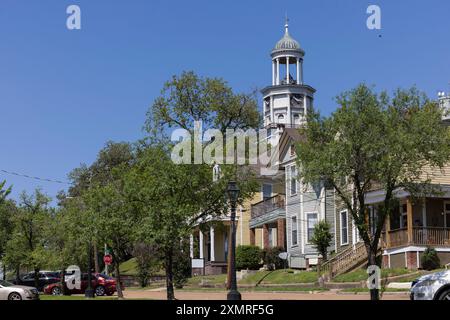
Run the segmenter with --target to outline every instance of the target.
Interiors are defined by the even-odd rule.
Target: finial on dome
[[[288,34],[288,30],[289,24],[288,26],[289,21],[288,16],[286,11],[285,20],[285,33]]]

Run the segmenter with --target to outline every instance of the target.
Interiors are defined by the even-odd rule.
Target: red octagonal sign
[[[107,265],[111,265],[112,263],[112,256],[110,255],[105,255],[103,259],[104,263]]]

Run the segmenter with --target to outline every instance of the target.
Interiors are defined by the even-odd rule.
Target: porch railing
[[[404,245],[408,243],[408,238],[407,229],[405,228],[399,228],[401,229],[392,230],[387,233],[389,233],[390,241],[390,246],[393,247]]]
[[[420,245],[443,246],[450,246],[450,228],[430,227],[413,227],[413,243]]]
[[[264,215],[273,211],[277,209],[285,209],[285,195],[281,194],[279,194],[275,196],[262,201],[252,205],[251,208],[251,218],[253,219]]]
[[[320,272],[323,273],[328,274],[331,279],[338,275],[346,272],[359,265],[367,260],[367,252],[365,246],[363,242],[360,242],[355,245],[341,252],[320,266]]]
[[[440,246],[450,246],[450,228],[434,227],[413,227],[412,233],[412,237],[411,242],[408,236],[408,232],[407,228],[402,228],[394,230],[388,231],[390,243],[389,247],[395,247],[409,245]],[[383,243],[387,248],[387,235],[383,233],[382,241],[383,239]]]

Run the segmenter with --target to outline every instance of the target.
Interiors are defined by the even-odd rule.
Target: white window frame
[[[349,231],[348,210],[342,210],[339,212],[340,232],[340,244],[341,246],[350,244],[349,243]],[[346,242],[343,242],[343,232],[342,215],[344,212],[346,216]]]
[[[298,233],[299,235],[298,228],[298,220],[296,216],[292,216],[291,219],[291,247],[297,247],[298,245]],[[296,234],[294,239],[293,235],[294,227],[295,225],[295,228]],[[294,244],[294,240],[295,238],[295,242]]]
[[[298,182],[296,178],[297,174],[297,170],[295,165],[293,165],[289,167],[289,192],[290,196],[296,196],[298,192]],[[295,182],[295,191],[296,192],[292,193],[293,188],[292,187],[292,183],[293,179]],[[291,177],[293,176],[292,172],[294,171],[294,174],[295,178]]]
[[[316,214],[316,225],[319,221],[319,215],[317,211],[313,211],[311,212],[307,212],[305,213],[306,221],[306,243],[309,244],[310,244],[310,241],[308,236],[309,234],[309,224],[308,215]]]

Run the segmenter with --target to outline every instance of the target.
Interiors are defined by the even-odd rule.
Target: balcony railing
[[[278,209],[285,209],[285,195],[281,194],[279,194],[275,196],[262,201],[252,205],[251,208],[251,218],[253,219],[257,218],[274,211]]]
[[[387,235],[384,233],[382,238],[384,246],[392,247],[395,247],[407,245],[439,246],[450,246],[450,228],[436,227],[413,227],[412,233],[412,237],[411,242],[408,237],[408,232],[407,228],[404,228],[388,231],[389,237],[390,245],[388,246]]]
[[[413,243],[419,245],[442,246],[450,246],[450,228],[428,227],[424,228],[420,227],[414,227],[413,230]]]

